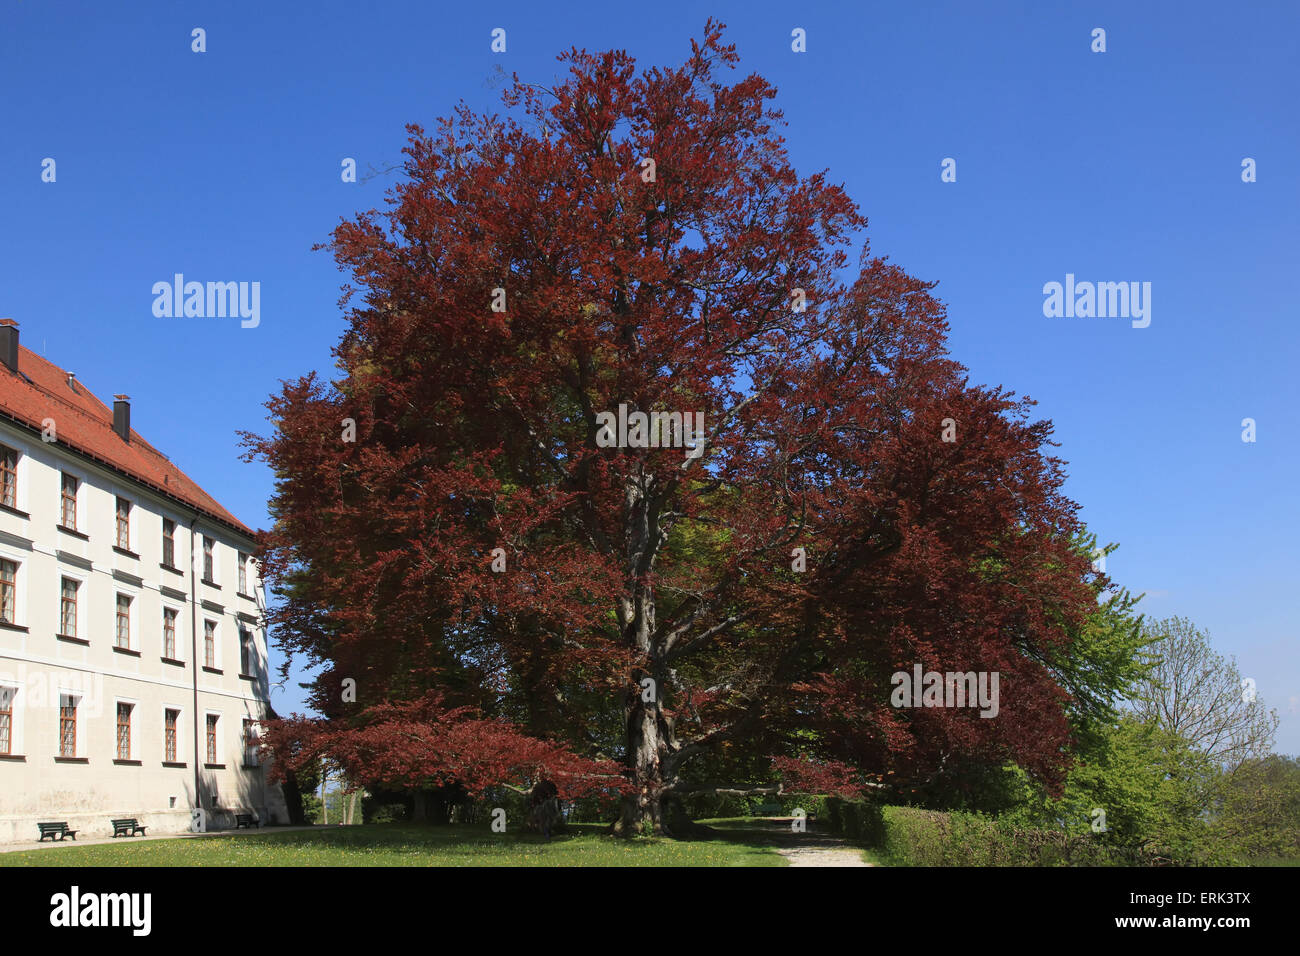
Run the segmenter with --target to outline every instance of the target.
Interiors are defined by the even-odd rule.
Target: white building
[[[280,788],[268,784],[251,742],[267,709],[268,673],[261,586],[251,560],[252,532],[130,428],[130,401],[119,395],[111,410],[65,371],[19,345],[17,324],[0,319],[0,842],[35,840],[38,821],[63,821],[87,834],[112,834],[112,818],[135,817],[153,833],[191,830],[193,808],[202,807],[207,829],[233,825],[235,813],[252,813],[263,823],[288,822]]]

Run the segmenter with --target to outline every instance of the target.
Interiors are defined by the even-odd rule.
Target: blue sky
[[[0,315],[18,319],[24,344],[72,371],[102,397],[130,393],[135,426],[248,524],[265,525],[270,473],[239,461],[238,429],[264,429],[264,401],[282,379],[330,366],[329,350],[342,328],[337,302],[341,277],[327,253],[311,251],[340,218],[381,203],[391,175],[349,185],[339,177],[343,157],[380,169],[399,161],[405,122],[431,123],[461,99],[483,109],[498,102],[497,67],[543,83],[556,76],[555,54],[569,46],[626,49],[647,65],[679,62],[710,13],[727,23],[744,72],[759,71],[777,86],[792,158],[804,173],[828,168],[869,216],[872,248],[937,286],[950,311],[952,351],[978,382],[1005,385],[1038,400],[1040,415],[1055,421],[1072,495],[1101,539],[1120,543],[1107,568],[1154,616],[1185,615],[1207,629],[1282,716],[1278,749],[1300,753],[1297,515],[1297,302],[1300,10],[1296,3],[890,4],[665,3],[544,5],[315,2],[296,13],[257,3],[0,3]],[[192,279],[261,282],[261,325],[244,330],[237,319],[155,318],[151,286],[180,272]],[[1080,280],[1151,282],[1151,326],[1138,330],[1123,318],[1045,318],[1042,287],[1070,273]],[[301,698],[292,683],[272,699],[283,713]],[[490,52],[492,28],[507,30],[507,53]],[[191,53],[192,28],[206,29],[207,53]],[[1256,159],[1258,182],[1241,182],[1242,158]],[[957,182],[940,182],[940,162],[957,160]],[[807,53],[791,52],[793,28],[807,31]],[[56,160],[57,182],[41,182],[43,158]],[[1106,53],[1090,51],[1095,27],[1106,29]],[[1257,421],[1257,442],[1240,440],[1245,417]]]

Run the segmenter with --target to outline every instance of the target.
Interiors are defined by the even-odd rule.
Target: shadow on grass
[[[172,839],[63,848],[53,852],[47,849],[0,854],[0,866],[618,866],[785,866],[785,860],[774,852],[772,842],[762,835],[720,831],[717,839],[682,841],[664,838],[628,840],[611,836],[605,824],[575,824],[550,837],[516,830],[497,834],[486,825],[434,825],[409,823],[317,827],[312,829],[277,832],[272,828],[257,832],[189,839]]]

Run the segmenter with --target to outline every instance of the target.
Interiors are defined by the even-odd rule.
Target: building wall
[[[64,820],[88,833],[111,833],[110,817],[135,817],[160,832],[188,831],[196,801],[196,757],[209,829],[231,824],[234,809],[252,810],[266,823],[288,822],[280,788],[265,783],[265,767],[244,767],[243,720],[264,718],[269,674],[256,568],[248,563],[246,593],[238,593],[237,554],[252,549],[247,537],[149,491],[128,479],[7,423],[0,423],[0,443],[20,452],[16,507],[0,509],[0,557],[18,564],[13,625],[0,624],[0,686],[13,695],[10,756],[0,756],[0,841],[32,840],[38,835],[36,821]],[[60,696],[78,695],[75,760],[60,758]],[[61,472],[79,477],[77,535],[61,530]],[[61,635],[61,587],[64,576],[79,582],[75,639]],[[117,703],[131,704],[129,760],[117,760]],[[131,500],[129,554],[116,547],[116,497]],[[116,648],[117,594],[130,596],[130,640],[127,652]],[[176,761],[164,763],[164,711],[179,710]],[[191,564],[202,578],[202,534],[214,539],[215,584],[191,580]],[[176,660],[163,660],[163,608],[176,611]],[[164,517],[176,521],[174,571],[162,567]],[[253,634],[250,675],[240,674],[239,628]],[[206,715],[217,714],[217,761],[206,761]],[[204,621],[215,622],[215,668],[205,668]],[[198,705],[194,699],[195,665],[198,669]]]

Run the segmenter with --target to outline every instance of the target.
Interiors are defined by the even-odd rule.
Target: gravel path
[[[864,861],[860,853],[852,849],[842,849],[815,847],[797,847],[788,849],[782,848],[777,851],[788,859],[790,867],[862,867],[874,865]]]
[[[780,836],[777,852],[788,860],[791,867],[863,867],[875,865],[865,861],[861,852],[846,841],[838,837],[820,832],[795,833],[791,831],[789,822],[774,821],[773,834]]]

